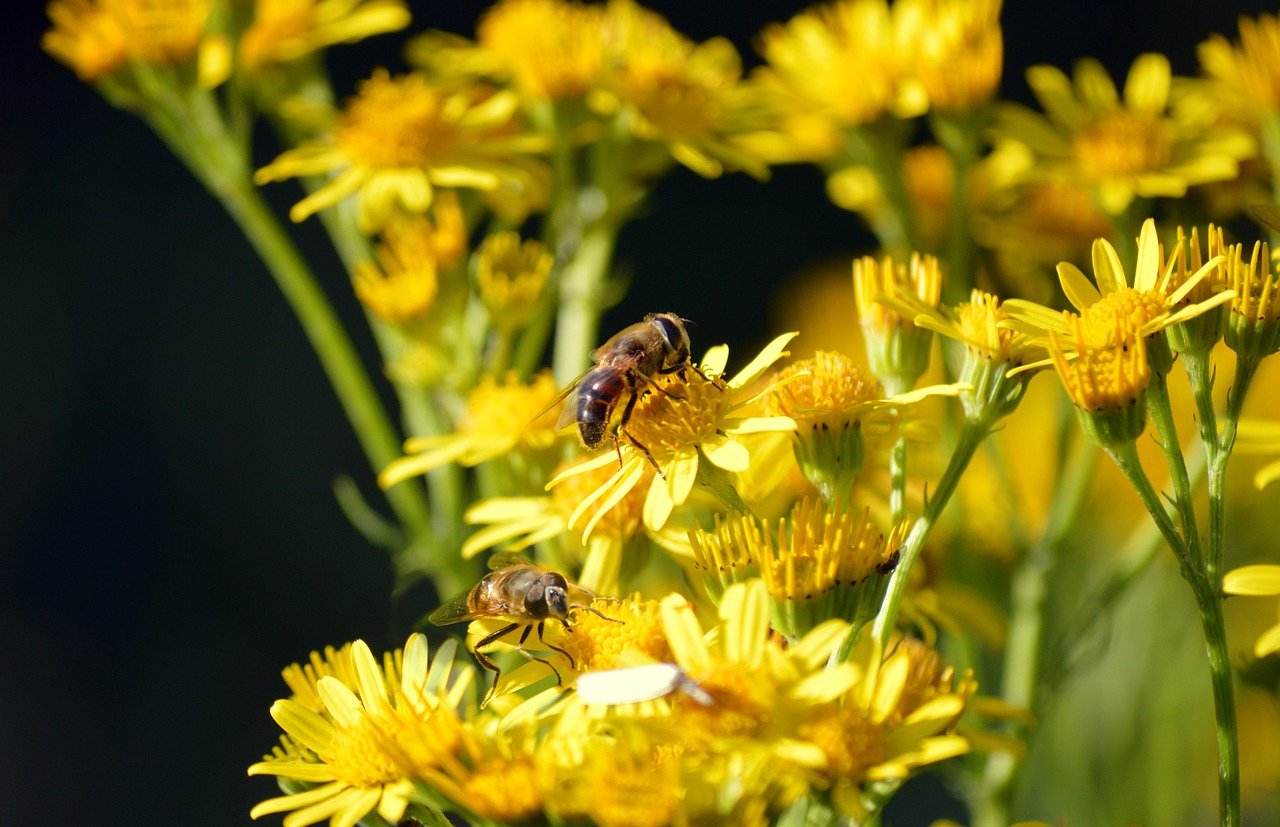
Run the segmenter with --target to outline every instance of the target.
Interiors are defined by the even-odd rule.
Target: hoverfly
[[[650,451],[625,430],[638,396],[640,386],[648,384],[661,391],[653,381],[654,376],[672,373],[693,366],[690,354],[690,342],[684,319],[672,313],[654,313],[618,332],[590,354],[596,364],[562,390],[552,405],[576,392],[576,396],[562,411],[557,427],[565,427],[576,421],[582,445],[592,450],[601,444],[614,421],[614,413],[625,394],[626,402],[612,429],[612,436],[616,447],[623,436],[657,466]]]
[[[515,649],[526,658],[546,664],[556,676],[557,685],[564,685],[560,674],[551,662],[526,650],[524,644],[536,628],[538,642],[565,656],[572,668],[576,669],[574,658],[562,648],[545,641],[543,637],[545,623],[549,620],[559,621],[566,631],[572,631],[569,621],[572,611],[581,609],[613,622],[623,622],[606,616],[588,604],[570,602],[574,593],[593,600],[597,595],[582,587],[571,583],[561,574],[541,568],[529,561],[509,553],[497,553],[489,559],[489,572],[477,584],[436,609],[427,619],[433,624],[440,626],[483,618],[501,618],[509,622],[478,641],[471,651],[483,668],[495,673],[494,682],[481,705],[486,705],[496,688],[502,670],[480,650],[522,627]]]

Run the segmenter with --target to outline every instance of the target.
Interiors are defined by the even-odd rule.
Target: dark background
[[[37,48],[45,21],[40,3],[7,11],[0,92],[0,599],[0,823],[244,825],[251,805],[275,792],[270,780],[244,778],[244,768],[273,744],[278,732],[266,709],[284,690],[277,671],[315,648],[363,636],[376,650],[403,642],[403,626],[392,620],[388,563],[348,527],[329,494],[332,476],[349,471],[368,484],[363,458],[299,329],[263,268],[230,221],[139,121],[110,107]],[[871,240],[852,217],[828,205],[814,169],[780,169],[767,187],[740,175],[709,182],[679,170],[657,188],[649,214],[625,230],[618,256],[636,275],[631,295],[604,322],[611,331],[652,310],[675,310],[697,320],[698,350],[712,343],[753,344],[768,332],[770,305],[783,278],[816,261],[865,251]],[[1150,49],[1166,53],[1180,74],[1194,72],[1194,46],[1210,32],[1233,32],[1236,14],[1276,9],[1261,2],[1013,2],[1005,8],[1006,97],[1028,99],[1021,71],[1037,61],[1067,67],[1076,56],[1097,55],[1121,79],[1134,55]],[[788,18],[799,4],[679,2],[652,3],[694,39],[727,34],[754,64],[750,41],[764,22]],[[333,51],[334,84],[345,92],[374,65],[398,66],[401,35]],[[360,331],[359,313],[313,220],[295,231],[352,328]],[[480,3],[414,4],[415,25],[471,33]],[[940,813],[923,804],[896,823],[924,823]],[[296,197],[289,186],[269,190],[279,207]]]

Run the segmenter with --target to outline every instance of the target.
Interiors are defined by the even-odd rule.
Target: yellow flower
[[[226,79],[230,72],[229,46],[225,37],[211,29],[211,20],[217,4],[215,0],[55,0],[47,8],[54,27],[42,37],[42,48],[73,69],[84,81],[106,80],[130,61],[161,67],[182,67],[194,64],[198,83],[203,88],[212,88]]]
[[[932,345],[932,331],[915,326],[913,314],[905,315],[880,299],[890,298],[901,292],[913,294],[924,306],[937,307],[941,294],[941,276],[938,260],[933,256],[913,254],[907,264],[901,263],[888,256],[879,262],[867,255],[853,262],[853,283],[858,313],[872,370],[894,394],[907,392],[928,367]]]
[[[1002,69],[1003,48],[999,17],[1002,0],[897,0],[892,7],[900,51],[911,56],[911,72],[924,88],[931,108],[946,111],[963,111],[972,109],[990,98],[998,86]]]
[[[509,333],[520,329],[530,318],[542,295],[554,263],[554,256],[536,239],[522,241],[518,233],[506,232],[488,236],[475,253],[476,280],[481,300],[489,311],[494,327]]]
[[[252,22],[241,37],[238,54],[241,65],[248,71],[257,71],[267,65],[289,62],[339,43],[352,43],[373,35],[401,30],[410,23],[410,14],[403,0],[255,0]]]
[[[298,749],[279,749],[248,769],[250,775],[266,774],[315,785],[303,791],[266,800],[251,809],[253,819],[271,813],[290,812],[284,823],[296,827],[329,819],[332,827],[352,827],[372,810],[393,823],[402,816],[413,787],[412,778],[432,766],[436,756],[451,753],[460,738],[455,710],[470,689],[472,674],[465,666],[454,678],[456,643],[447,643],[431,660],[425,636],[416,633],[407,641],[403,655],[388,657],[388,666],[380,667],[363,640],[351,643],[344,677],[323,674],[315,682],[315,692],[324,705],[319,711],[295,700],[277,700],[270,713]]]
[[[536,764],[541,742],[535,726],[523,725],[504,728],[494,715],[482,715],[463,723],[460,747],[443,757],[440,767],[424,770],[421,778],[465,811],[481,818],[507,823],[519,822],[542,811],[544,790]]]
[[[953,670],[944,666],[932,650],[915,642],[899,642],[885,658],[875,641],[864,635],[848,664],[848,688],[837,696],[837,703],[823,708],[801,730],[802,737],[816,745],[827,759],[821,776],[832,791],[833,803],[845,814],[862,816],[861,785],[865,781],[902,780],[920,767],[969,752],[970,746],[966,738],[953,733],[954,727],[976,685],[968,674],[956,679]]]
[[[1131,65],[1122,97],[1100,63],[1088,58],[1077,63],[1073,80],[1054,67],[1040,65],[1028,70],[1027,79],[1046,114],[1041,115],[1023,107],[1008,104],[1003,114],[1002,134],[1026,144],[1038,158],[1031,174],[1038,179],[1056,179],[1087,184],[1093,189],[1104,211],[1116,216],[1136,197],[1182,197],[1189,186],[1234,178],[1240,160],[1253,154],[1253,141],[1242,131],[1211,123],[1198,108],[1170,106],[1171,71],[1167,59],[1157,54],[1144,54]]]
[[[82,80],[94,81],[109,75],[124,65],[127,59],[129,34],[121,18],[112,7],[95,0],[55,0],[48,5],[48,14],[54,26],[44,34],[41,41],[42,48],[62,63],[73,69]]]
[[[587,518],[581,533],[589,538],[598,522],[641,483],[649,481],[648,469],[655,468],[659,474],[649,482],[644,507],[644,524],[654,532],[664,527],[673,510],[687,500],[704,460],[717,472],[739,473],[748,470],[751,455],[740,437],[755,433],[793,430],[796,424],[790,418],[744,416],[747,407],[759,397],[750,387],[784,352],[794,333],[777,337],[739,373],[727,381],[721,378],[729,354],[724,345],[710,350],[697,369],[690,368],[656,377],[652,385],[642,389],[629,419],[618,431],[617,452],[622,464],[607,481],[582,500],[568,520],[572,528]],[[569,478],[616,462],[615,453],[607,450],[597,456],[560,472],[546,485],[549,490]]]
[[[1095,313],[1088,324],[1080,317],[1064,313],[1072,325],[1067,332],[1074,340],[1074,353],[1069,352],[1057,334],[1050,334],[1048,347],[1052,361],[1068,395],[1076,407],[1082,424],[1094,439],[1104,446],[1131,442],[1141,435],[1145,425],[1145,392],[1151,381],[1151,369],[1146,352],[1145,339],[1135,328],[1130,318],[1115,310],[1107,327],[1104,316]]]
[[[636,116],[627,119],[637,137],[663,143],[675,160],[705,177],[719,177],[726,168],[743,170],[760,179],[769,177],[766,163],[749,148],[752,135],[771,129],[775,120],[765,93],[752,82],[743,82],[740,56],[729,41],[719,37],[697,45],[672,29],[663,18],[627,0],[612,0],[606,8],[604,26],[610,42],[611,68],[604,86],[616,96],[616,104],[631,108]],[[612,107],[600,96],[595,104],[608,112]]]
[[[728,582],[741,582],[758,575],[769,593],[773,627],[794,640],[826,620],[837,618],[858,622],[873,617],[883,595],[883,579],[895,566],[897,545],[885,542],[885,537],[869,520],[866,512],[858,513],[849,505],[828,508],[815,498],[804,498],[794,506],[789,516],[776,521],[760,520],[745,514],[716,520],[715,530],[690,532],[695,559],[710,593],[717,596]]]
[[[1280,565],[1260,564],[1241,567],[1228,572],[1223,579],[1223,590],[1226,594],[1252,596],[1280,596]],[[1280,651],[1280,622],[1263,632],[1255,643],[1253,655],[1257,658],[1262,658]]]
[[[374,251],[381,265],[370,262],[357,262],[354,283],[355,295],[373,314],[393,324],[406,324],[424,316],[432,306],[438,289],[437,262],[432,242],[433,232],[430,224],[424,216],[405,216],[388,223],[380,232],[382,243],[376,246]]]
[[[558,391],[548,371],[536,375],[527,386],[512,372],[499,381],[486,374],[468,396],[466,407],[453,434],[409,438],[404,445],[407,456],[392,462],[379,476],[379,483],[384,488],[451,462],[470,467],[495,459],[519,447],[534,450],[550,447],[556,440],[555,415],[550,409]]]
[[[480,501],[466,511],[466,523],[484,526],[469,537],[461,548],[462,557],[469,559],[487,548],[496,547],[504,551],[518,552],[536,544],[569,534],[575,546],[585,546],[578,583],[591,591],[604,595],[617,595],[625,545],[643,529],[642,512],[647,490],[644,479],[600,519],[589,537],[570,527],[570,518],[580,502],[613,476],[614,469],[604,466],[566,479],[553,489],[549,497],[499,497]]]
[[[766,81],[782,90],[798,110],[814,112],[841,126],[858,126],[875,121],[887,112],[903,117],[922,113],[927,103],[919,97],[909,98],[903,79],[902,56],[895,41],[894,23],[888,4],[882,0],[840,0],[807,9],[784,24],[770,24],[760,33],[760,50],[768,64],[761,72]]]
[[[1256,123],[1268,112],[1280,111],[1280,20],[1275,15],[1263,13],[1256,18],[1241,16],[1238,20],[1240,39],[1236,45],[1221,35],[1214,35],[1199,45],[1197,52],[1201,65],[1208,76],[1222,83],[1214,86],[1214,94],[1227,97],[1233,116]]]
[[[1257,359],[1270,355],[1280,349],[1280,284],[1273,268],[1269,244],[1262,242],[1254,245],[1250,258],[1246,261],[1243,255],[1243,245],[1234,245],[1228,252],[1226,264],[1226,283],[1233,289],[1227,294],[1234,295],[1224,337],[1228,347],[1243,357]]]
[[[1216,255],[1189,275],[1184,265],[1180,270],[1177,252],[1163,260],[1154,220],[1146,219],[1139,237],[1137,259],[1131,284],[1114,247],[1104,239],[1096,239],[1093,248],[1093,267],[1096,286],[1075,265],[1064,261],[1057,266],[1063,292],[1086,320],[1083,327],[1077,324],[1074,317],[1034,303],[1016,299],[1007,300],[1003,306],[1013,321],[1009,326],[1028,334],[1033,344],[1044,344],[1046,333],[1059,334],[1059,349],[1067,348],[1073,340],[1085,344],[1114,345],[1113,320],[1119,315],[1153,346],[1160,346],[1152,337],[1160,331],[1208,312],[1232,299],[1232,291],[1217,292],[1202,301],[1190,303],[1186,300],[1203,280],[1211,278],[1223,258]],[[1087,341],[1077,338],[1085,333],[1090,335]]]
[[[503,192],[519,195],[535,188],[539,169],[526,153],[540,149],[541,140],[520,133],[515,117],[518,100],[514,94],[471,87],[455,91],[436,86],[419,73],[392,77],[384,70],[377,70],[371,78],[361,83],[355,97],[349,101],[330,143],[313,144],[289,150],[254,175],[259,184],[301,176],[332,174],[331,181],[292,207],[290,217],[297,222],[354,194],[358,200],[358,218],[361,228],[370,233],[383,225],[397,212],[424,213],[431,205],[436,187],[469,188],[491,193]]]

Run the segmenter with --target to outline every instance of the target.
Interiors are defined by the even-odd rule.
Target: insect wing
[[[533,568],[538,568],[531,560],[510,552],[496,552],[489,557],[487,562],[487,566],[490,571],[497,571],[515,566],[525,566]]]
[[[690,679],[680,667],[673,663],[652,663],[638,666],[588,672],[578,676],[575,687],[583,703],[594,705],[613,705],[637,703],[666,696],[676,691],[684,692],[700,705],[711,705],[713,700],[707,691]]]
[[[440,626],[449,625],[491,615],[486,612],[478,612],[471,609],[470,598],[475,586],[450,600],[439,607],[428,616],[428,621],[434,625]]]
[[[554,398],[535,415],[531,421],[537,421],[561,403],[565,403],[555,426],[557,430],[566,427],[576,420],[576,392],[582,380],[591,369],[580,374],[573,380],[559,391]]]

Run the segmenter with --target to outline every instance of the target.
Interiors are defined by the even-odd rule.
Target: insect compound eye
[[[546,597],[546,602],[549,609],[549,614],[556,617],[563,617],[567,615],[568,609],[568,600],[566,590],[558,586],[548,586],[545,591]]]
[[[687,333],[681,323],[671,314],[660,314],[653,317],[651,321],[659,329],[666,340],[671,350],[683,356],[688,354],[690,346]]]

